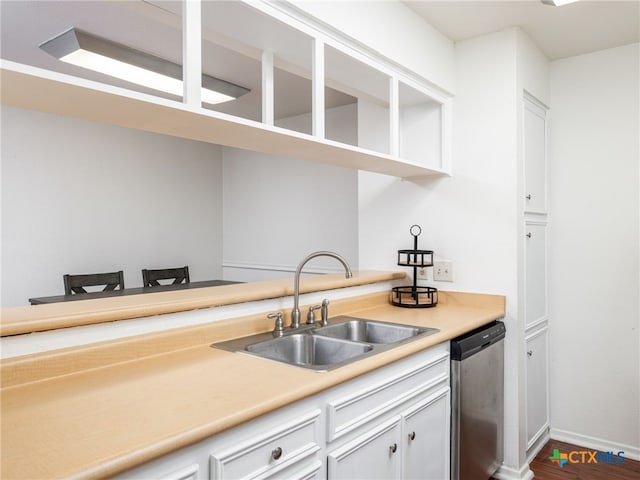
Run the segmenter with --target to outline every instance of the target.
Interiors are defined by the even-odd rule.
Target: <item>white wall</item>
[[[567,439],[583,445],[607,442],[609,446],[628,452],[633,448],[640,455],[640,373],[639,186],[639,84],[639,44],[554,61],[551,65],[550,197],[552,217],[550,240],[551,394],[552,436]]]
[[[457,84],[453,107],[453,177],[410,181],[363,172],[359,173],[360,225],[360,268],[400,269],[396,264],[398,249],[412,247],[412,241],[408,228],[415,223],[421,225],[423,233],[419,238],[419,248],[434,250],[436,258],[453,260],[454,283],[426,282],[442,290],[467,291],[507,295],[506,323],[507,327],[505,375],[507,392],[505,408],[506,412],[505,463],[519,470],[523,454],[520,447],[520,378],[518,355],[521,350],[517,306],[517,134],[516,55],[516,29],[511,29],[456,44]]]
[[[510,43],[513,35],[510,31],[457,44],[458,66],[458,92],[454,100],[453,176],[414,181],[364,172],[359,172],[360,232],[360,268],[397,269],[397,249],[412,247],[409,227],[415,223],[421,224],[423,233],[419,238],[420,248],[434,249],[436,257],[454,260],[454,283],[439,283],[438,287],[456,290],[506,294],[515,278],[515,252],[514,247],[516,212],[513,201],[516,190],[515,179],[515,95],[515,65],[515,51]],[[372,142],[379,138],[374,135],[368,140]],[[365,132],[361,131],[361,143]]]
[[[189,265],[192,280],[220,278],[222,253],[221,218],[221,147],[16,108],[2,105],[2,307],[25,305],[29,297],[64,294],[62,274],[124,270],[126,287],[142,286],[140,269]]]
[[[525,90],[545,105],[549,106],[550,102],[550,93],[549,60],[527,34],[522,30],[518,28],[515,30],[517,43],[518,65],[518,94]]]
[[[337,1],[293,0],[297,7],[399,64],[411,70],[436,85],[452,93],[455,88],[455,64],[454,43],[401,2],[397,1]]]
[[[311,252],[319,250],[334,251],[345,257],[353,269],[358,269],[358,226],[357,171],[323,164],[224,147],[223,151],[224,201],[223,239],[224,279],[243,281],[289,277],[300,261]],[[327,110],[326,137],[357,145],[357,105],[352,104]],[[321,257],[313,260],[305,270],[312,272],[342,271],[342,267],[333,259]],[[279,120],[278,125],[294,128],[310,123],[310,114]]]

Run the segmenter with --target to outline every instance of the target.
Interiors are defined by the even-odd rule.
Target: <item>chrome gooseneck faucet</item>
[[[299,264],[295,273],[294,282],[294,306],[291,315],[291,328],[298,328],[300,324],[299,295],[299,288],[301,271],[305,264],[312,259],[321,256],[325,256],[332,257],[340,261],[345,269],[345,278],[352,278],[352,271],[347,261],[341,256],[335,253],[328,251],[319,251],[310,254]]]

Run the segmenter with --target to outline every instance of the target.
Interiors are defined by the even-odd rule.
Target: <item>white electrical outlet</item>
[[[424,279],[422,280],[428,279],[428,271],[426,267],[420,267],[422,268],[417,268],[417,270],[416,275],[418,279]]]
[[[434,281],[442,281],[453,282],[453,266],[451,261],[435,261],[434,264],[433,271]]]

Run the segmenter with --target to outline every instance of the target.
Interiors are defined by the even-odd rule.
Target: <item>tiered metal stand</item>
[[[438,299],[437,289],[432,287],[420,286],[417,285],[417,269],[424,268],[433,266],[433,251],[429,250],[418,250],[418,237],[421,233],[421,228],[418,224],[410,227],[410,232],[414,239],[414,248],[410,250],[398,250],[398,266],[413,267],[413,285],[409,286],[392,287],[391,299],[391,303],[396,306],[411,308],[427,308],[436,306]]]

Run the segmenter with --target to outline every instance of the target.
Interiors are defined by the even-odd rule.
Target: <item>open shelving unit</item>
[[[450,148],[451,96],[408,74],[358,45],[282,4],[267,2],[187,2],[191,12],[196,4],[200,11],[190,14],[177,3],[151,1],[139,8],[153,9],[154,16],[162,9],[164,27],[176,37],[181,31],[184,45],[190,46],[189,54],[183,46],[184,99],[166,98],[93,75],[81,77],[78,69],[66,71],[64,66],[51,69],[6,59],[1,60],[1,100],[3,104],[205,142],[406,178],[451,174]],[[241,114],[231,114],[234,108],[203,106],[198,102],[200,85],[188,78],[198,78],[214,56],[222,51],[252,67],[260,86],[252,91],[254,104],[258,95],[258,106]],[[357,107],[356,113],[349,121],[357,123],[358,140],[347,144],[326,134],[332,116],[327,114],[332,107],[352,101]],[[291,100],[281,90],[307,96],[297,103],[306,104],[309,128],[305,130],[286,128],[287,102]],[[143,17],[146,23],[157,19],[145,11]],[[169,57],[179,56],[172,45]]]

